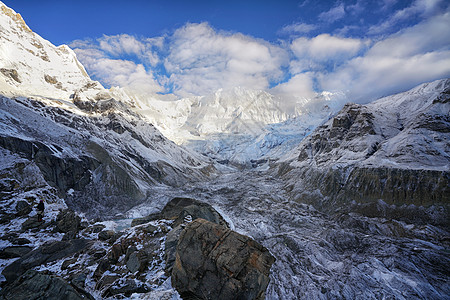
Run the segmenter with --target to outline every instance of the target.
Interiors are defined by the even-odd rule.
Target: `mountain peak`
[[[14,10],[8,7],[0,1],[0,9],[3,15],[10,17],[13,22],[18,25],[18,27],[24,31],[28,32],[32,32],[32,30],[28,27],[20,14],[15,12]]]

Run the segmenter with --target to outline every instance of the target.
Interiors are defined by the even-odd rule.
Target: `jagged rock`
[[[111,248],[110,252],[108,254],[108,258],[111,262],[116,263],[121,255],[123,254],[123,252],[121,244],[114,244]]]
[[[21,81],[18,73],[17,70],[13,69],[0,68],[0,73],[1,73],[6,76],[9,77],[19,83],[21,83]]]
[[[21,257],[28,253],[32,250],[32,248],[27,246],[9,246],[11,247],[7,247],[0,251],[0,258],[5,259],[13,258],[17,257]]]
[[[275,260],[268,250],[250,238],[234,232],[227,228],[202,219],[198,219],[187,225],[180,236],[176,251],[176,259],[172,273],[172,284],[183,297],[190,297],[194,296],[200,299],[264,299],[266,289],[269,282],[269,276],[270,268]]]
[[[29,218],[23,223],[21,227],[23,232],[30,229],[35,230],[43,229],[51,225],[50,224],[50,223],[43,221],[38,221],[38,220],[37,216],[33,216]]]
[[[173,226],[175,227],[182,223],[184,219],[187,215],[191,215],[193,220],[198,218],[202,218],[207,220],[224,226],[229,226],[226,222],[218,212],[210,205],[206,203],[189,198],[183,198],[177,197],[168,202],[165,206],[160,213],[153,214],[143,218],[134,219],[132,222],[132,226],[136,226],[142,224],[147,223],[154,220],[163,219],[167,219],[171,220],[175,219]]]
[[[29,270],[21,276],[13,283],[1,291],[2,299],[8,300],[27,299],[35,299],[58,300],[64,299],[67,300],[95,299],[85,291],[81,294],[76,290],[62,278],[52,275],[43,274],[33,270]]]
[[[104,230],[102,231],[98,234],[98,239],[105,241],[111,239],[113,236],[114,238],[115,232],[111,230]]]
[[[66,233],[72,232],[76,233],[80,230],[81,219],[74,211],[67,209],[62,211],[58,214],[56,221],[56,225],[55,229],[59,232]]]
[[[8,282],[11,282],[28,270],[37,266],[73,255],[86,249],[92,244],[88,240],[82,239],[76,239],[78,240],[62,241],[58,241],[46,244],[28,253],[5,268],[2,273]]]
[[[16,214],[17,216],[21,216],[28,215],[32,210],[32,208],[30,204],[27,201],[21,200],[16,203]]]
[[[180,235],[184,228],[180,225],[173,229],[167,234],[165,244],[165,258],[166,266],[165,270],[169,275],[172,271],[173,265],[175,261],[176,247],[177,246]]]
[[[89,227],[88,232],[93,233],[98,233],[102,231],[102,230],[106,228],[106,226],[102,224],[97,224],[93,225],[90,229]]]
[[[124,294],[126,296],[124,297],[129,297],[134,293],[144,293],[148,292],[148,288],[144,285],[142,284],[138,285],[135,280],[133,280],[127,279],[122,286],[118,286],[112,285],[107,289],[103,295],[103,297],[109,297],[120,294]]]
[[[118,275],[105,275],[101,277],[101,278],[97,283],[95,287],[96,290],[100,290],[104,289],[104,288],[112,285],[116,280],[120,278],[120,276]]]
[[[77,258],[70,258],[72,259],[68,259],[63,262],[61,266],[61,270],[65,270],[68,269],[69,266],[77,262]]]
[[[126,266],[128,270],[132,273],[134,273],[138,271],[140,272],[144,271],[148,264],[148,260],[144,252],[140,251],[134,251],[130,254],[129,254],[128,258],[126,261]]]

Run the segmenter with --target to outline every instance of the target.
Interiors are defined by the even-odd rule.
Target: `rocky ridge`
[[[450,111],[450,79],[445,79],[422,85],[410,91],[381,99],[366,105],[348,104],[333,118],[318,128],[302,141],[296,150],[276,165],[277,173],[285,180],[287,189],[294,200],[309,203],[326,212],[345,211],[359,211],[371,216],[391,217],[397,215],[402,215],[400,219],[405,220],[449,226],[448,220],[450,197],[449,183],[450,151],[449,145]],[[405,209],[411,212],[404,215]]]

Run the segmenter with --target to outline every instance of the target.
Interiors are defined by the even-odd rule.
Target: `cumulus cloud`
[[[171,74],[170,80],[174,85],[176,90],[183,93],[202,94],[213,92],[219,88],[231,88],[237,86],[247,87],[257,89],[265,89],[269,87],[269,83],[283,75],[281,68],[287,62],[288,58],[286,50],[262,40],[257,39],[237,33],[217,32],[205,22],[200,24],[188,24],[177,30],[169,40],[169,53],[165,60],[164,65],[167,71]]]
[[[312,98],[315,94],[313,86],[313,79],[314,75],[309,72],[298,74],[294,76],[287,82],[280,84],[272,89],[271,88],[271,92],[275,94],[279,94],[285,96],[293,96],[307,98]]]
[[[326,60],[353,56],[358,53],[358,52],[364,44],[364,42],[358,39],[348,38],[344,38],[328,35],[330,34],[322,34],[310,39],[304,37],[294,40],[291,45],[291,48],[296,57],[300,58],[305,57],[311,58],[315,60]]]
[[[330,9],[329,11],[323,12],[318,16],[319,20],[325,22],[329,23],[333,23],[341,19],[345,16],[345,8],[343,3],[340,3],[340,4]]]
[[[148,50],[150,46],[129,35],[118,35],[116,36],[104,36],[94,41],[90,40],[83,41],[79,40],[72,42],[70,46],[74,49],[80,61],[85,65],[91,76],[110,86],[119,86],[133,89],[135,92],[145,94],[152,94],[164,91],[163,87],[159,84],[153,73],[145,68],[144,63],[151,65],[156,64],[158,60],[153,51]],[[120,58],[123,54],[136,56],[137,60],[144,62],[142,63],[137,63],[131,60],[125,60]]]
[[[362,56],[351,59],[331,74],[323,74],[320,78],[321,87],[326,90],[347,90],[350,97],[360,101],[368,101],[378,97],[410,88],[415,85],[425,81],[429,81],[450,76],[450,32],[447,27],[450,22],[450,13],[447,12],[402,31],[376,43]]]
[[[165,36],[148,38],[126,35],[104,36],[94,40],[74,41],[71,45],[91,75],[108,85],[118,85],[142,93],[173,93],[178,97],[209,94],[220,88],[228,89],[238,86],[254,89],[268,89],[277,94],[313,97],[315,92],[328,91],[347,91],[351,101],[368,101],[380,96],[408,89],[422,82],[450,76],[450,12],[436,12],[440,0],[416,0],[395,17],[399,20],[405,15],[423,14],[423,19],[417,25],[405,28],[393,34],[386,33],[373,40],[345,37],[345,30],[341,30],[339,35],[321,34],[313,37],[297,36],[317,29],[314,25],[303,23],[292,24],[284,28],[285,32],[292,34],[289,39],[278,43],[272,43],[243,34],[220,31],[213,28],[207,23],[187,24]],[[321,14],[323,19],[328,14],[328,19],[356,11],[359,5],[357,1],[353,8],[340,3],[331,10]],[[395,5],[394,0],[385,0],[385,5]],[[424,8],[420,13],[418,7]]]

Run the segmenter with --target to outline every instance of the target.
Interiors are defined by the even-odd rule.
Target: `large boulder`
[[[168,202],[161,212],[150,215],[146,217],[133,220],[132,226],[143,224],[152,221],[162,219],[175,220],[173,227],[175,227],[182,223],[184,219],[187,215],[191,216],[193,220],[200,218],[228,227],[228,225],[221,215],[210,205],[206,203],[193,199],[189,198],[177,197]]]
[[[271,266],[275,260],[268,250],[255,241],[248,237],[237,233],[223,226],[201,219],[197,219],[185,227],[180,236],[176,250],[176,258],[172,273],[172,284],[183,298],[216,299],[264,299],[267,286],[269,282],[269,274]]]
[[[81,219],[74,211],[67,209],[66,210],[62,210],[58,215],[56,221],[56,225],[55,229],[59,232],[65,233],[69,233],[71,232],[76,233],[80,230]]]
[[[57,276],[40,273],[33,270],[29,270],[15,281],[15,282],[3,289],[0,294],[0,298],[7,300],[26,299],[66,300],[71,300],[94,299],[91,295],[84,291],[78,291],[63,279]]]

